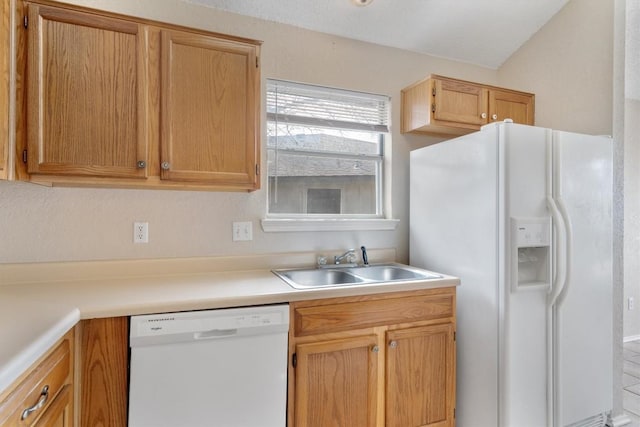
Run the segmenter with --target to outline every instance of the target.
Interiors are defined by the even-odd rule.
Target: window
[[[268,212],[271,217],[298,217],[383,218],[382,187],[384,145],[388,131],[389,97],[276,80],[267,80],[267,123],[268,199]]]
[[[307,213],[341,214],[341,189],[317,189],[313,188],[307,190]]]

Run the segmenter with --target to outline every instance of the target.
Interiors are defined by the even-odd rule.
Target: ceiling
[[[470,63],[496,69],[506,60],[561,9],[570,0],[374,0],[367,6],[357,6],[350,0],[188,0],[188,1],[227,11],[373,43]]]

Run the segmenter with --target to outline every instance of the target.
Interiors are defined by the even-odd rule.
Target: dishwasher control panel
[[[245,336],[260,333],[288,331],[289,319],[288,304],[280,305],[212,310],[132,316],[130,338],[132,344],[139,343],[152,344],[178,340],[183,341],[197,339],[210,339],[218,337]]]

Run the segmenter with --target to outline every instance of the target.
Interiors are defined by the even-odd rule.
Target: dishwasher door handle
[[[213,329],[208,331],[197,332],[193,334],[193,338],[197,340],[223,338],[237,335],[238,331],[237,329]]]

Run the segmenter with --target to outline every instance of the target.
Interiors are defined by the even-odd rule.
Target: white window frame
[[[325,153],[337,158],[371,160],[376,163],[376,214],[295,214],[269,213],[269,194],[267,198],[267,215],[262,221],[263,231],[319,231],[342,230],[394,230],[399,221],[385,218],[385,198],[390,196],[385,193],[385,176],[389,176],[389,171],[384,171],[390,164],[385,159],[385,152],[390,142],[389,122],[390,118],[390,98],[385,96],[272,79],[267,79],[267,122],[282,122],[312,126],[346,130],[376,132],[384,135],[384,139],[381,143],[381,153],[374,155],[356,155],[348,153]],[[364,121],[360,122],[349,121],[350,110],[333,110],[334,115],[327,117],[310,110],[308,115],[304,113],[288,115],[274,112],[274,87],[292,89],[296,92],[309,90],[312,97],[315,91],[321,95],[330,97],[335,94],[337,98],[345,96],[386,103],[386,108],[381,112],[371,111],[371,116],[366,116]],[[336,120],[335,117],[344,117],[344,120]],[[295,154],[295,149],[286,151]],[[267,180],[271,179],[267,171]],[[365,109],[365,115],[370,112]],[[303,154],[310,155],[309,151]]]

